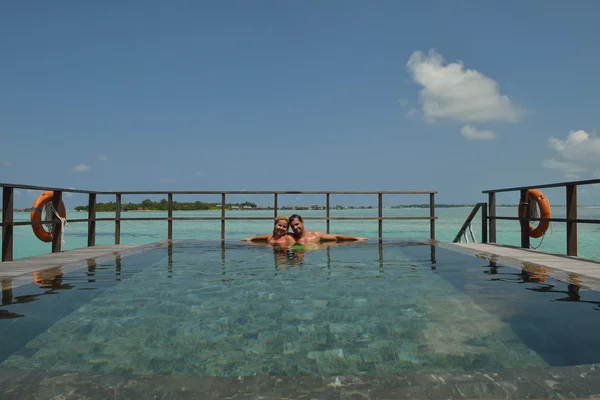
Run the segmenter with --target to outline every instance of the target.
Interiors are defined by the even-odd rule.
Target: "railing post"
[[[278,194],[276,193],[274,193],[274,219],[276,219],[278,215]]]
[[[53,235],[52,244],[52,253],[61,252],[61,242],[62,226],[59,218],[53,213],[52,216],[52,237]],[[60,210],[60,205],[62,201],[62,191],[53,191],[52,204],[55,210]]]
[[[431,240],[435,240],[435,197],[434,193],[430,193],[430,238]]]
[[[382,197],[382,193],[378,193],[378,237],[381,242],[382,238],[382,231],[383,219],[382,221],[383,216]]]
[[[96,193],[89,193],[88,206],[88,247],[95,246],[96,221]]]
[[[13,261],[13,231],[14,213],[13,208],[14,188],[7,186],[3,187],[2,208],[2,261]]]
[[[173,195],[172,193],[168,193],[168,240],[172,240],[173,236],[173,231],[172,226],[173,220],[172,222],[173,212]]]
[[[530,244],[529,227],[530,222],[527,220],[520,220],[521,228],[521,248],[530,248]],[[523,212],[524,218],[530,218],[528,190],[524,189],[520,191],[520,195],[519,212],[522,208]]]
[[[121,244],[120,243],[120,227],[121,219],[120,221],[121,211],[121,194],[117,192],[116,196],[116,200],[115,221],[115,241],[114,239],[115,245]]]
[[[482,243],[488,243],[488,235],[487,214],[487,204],[485,203],[481,203],[482,219],[482,229],[481,233],[482,237]]]
[[[225,201],[226,197],[225,193],[222,193],[221,206],[221,241],[225,241],[225,211],[226,205]]]
[[[496,243],[496,199],[495,192],[489,192],[488,195],[488,207],[489,213],[488,211],[489,225],[489,243]]]
[[[330,193],[326,193],[326,219],[327,217],[326,226],[326,233],[330,234]]]
[[[578,247],[577,222],[567,222],[566,225],[567,255],[572,256],[577,256],[578,252]],[[566,219],[577,219],[577,185],[567,185],[566,190]]]

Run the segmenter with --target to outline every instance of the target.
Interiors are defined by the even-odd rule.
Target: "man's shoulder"
[[[304,233],[304,236],[309,237],[321,237],[326,234],[325,233],[320,231],[309,231]]]

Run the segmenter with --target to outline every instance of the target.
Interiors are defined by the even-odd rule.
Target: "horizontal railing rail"
[[[255,195],[266,194],[358,194],[437,194],[437,191],[250,191],[246,190],[228,191],[100,191],[84,190],[72,188],[63,188],[40,186],[19,184],[5,183],[0,182],[0,187],[11,187],[15,189],[19,189],[43,191],[56,191],[72,193],[92,194],[103,195],[162,195],[175,194],[179,195],[183,194],[206,195],[237,194],[253,194]]]
[[[496,243],[496,220],[516,220],[520,221],[521,227],[521,248],[530,248],[529,221],[535,221],[562,222],[566,223],[566,251],[569,256],[578,256],[578,246],[577,223],[599,224],[600,220],[587,218],[578,218],[577,207],[577,187],[585,185],[600,184],[600,179],[572,181],[526,186],[486,190],[481,192],[488,195],[488,208],[489,240],[492,243]],[[566,218],[558,218],[554,217],[548,218],[536,217],[532,217],[529,212],[528,201],[528,191],[532,189],[555,188],[564,187],[566,200]],[[496,216],[496,194],[503,192],[510,192],[513,191],[520,191],[519,214],[523,216],[514,217]]]
[[[283,208],[278,207],[279,195],[325,195],[326,206],[322,210],[326,212],[326,217],[312,216],[302,217],[307,220],[326,220],[326,232],[330,234],[330,221],[343,220],[378,221],[378,237],[381,241],[383,234],[383,220],[430,220],[430,239],[435,240],[435,195],[438,191],[248,191],[244,190],[240,191],[96,191],[17,184],[1,183],[2,192],[2,261],[13,261],[13,228],[16,226],[45,224],[53,226],[52,233],[52,252],[61,252],[61,246],[60,236],[62,228],[60,219],[55,215],[51,221],[34,222],[30,221],[14,221],[14,198],[16,189],[43,191],[53,191],[52,204],[56,210],[62,200],[63,193],[76,193],[88,195],[88,218],[69,219],[68,223],[88,223],[87,242],[88,247],[95,245],[96,230],[96,223],[114,221],[115,225],[114,244],[120,244],[121,221],[167,221],[168,226],[167,239],[172,240],[173,236],[173,221],[221,221],[221,241],[226,239],[226,221],[241,220],[273,220]],[[221,195],[220,205],[221,215],[213,217],[173,217],[173,199],[173,195]],[[378,217],[349,217],[331,216],[329,211],[336,209],[330,205],[330,195],[378,195]],[[251,194],[252,195],[273,195],[273,208],[266,209],[273,212],[273,217],[243,216],[226,216],[226,195]],[[168,196],[167,203],[167,217],[121,217],[123,195],[164,195]],[[383,216],[383,195],[429,195],[429,216]],[[115,218],[96,217],[97,195],[110,195],[115,196]],[[285,207],[285,210],[303,211],[307,208]]]
[[[592,184],[600,184],[600,179],[589,179],[591,180],[568,181],[552,183],[527,186],[514,187],[497,189],[491,189],[482,191],[482,193],[496,193],[516,191],[527,190],[532,189],[553,188],[569,186],[571,185],[576,186],[580,186]]]

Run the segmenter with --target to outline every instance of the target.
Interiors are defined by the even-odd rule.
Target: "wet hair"
[[[302,217],[298,214],[294,214],[289,217],[289,222],[294,221],[292,220],[297,219],[301,222],[303,222],[303,221]]]

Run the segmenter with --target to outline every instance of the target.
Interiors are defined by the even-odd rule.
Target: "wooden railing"
[[[588,180],[564,182],[531,186],[517,187],[488,190],[482,192],[488,194],[488,214],[487,218],[489,222],[489,242],[496,243],[496,220],[516,220],[520,221],[521,227],[521,248],[530,248],[529,221],[566,222],[566,243],[567,255],[573,256],[577,256],[578,252],[578,246],[577,223],[599,224],[600,220],[596,219],[579,219],[577,212],[577,187],[581,186],[600,183],[600,179],[594,179]],[[529,207],[523,207],[525,217],[504,217],[496,216],[496,193],[515,191],[520,191],[520,202],[519,209],[521,209],[522,205],[527,203],[528,190],[532,189],[555,188],[556,187],[565,187],[566,191],[566,218],[535,218],[530,216],[529,211]]]
[[[430,220],[430,239],[435,240],[435,195],[438,191],[123,191],[119,192],[93,191],[14,184],[0,183],[2,191],[2,261],[13,261],[13,227],[21,225],[48,224],[48,222],[14,221],[13,216],[15,189],[19,189],[54,192],[52,202],[56,210],[62,200],[63,193],[76,193],[88,195],[88,218],[82,219],[68,219],[69,223],[88,223],[87,246],[95,246],[96,222],[101,221],[114,221],[115,225],[114,244],[120,244],[121,221],[147,221],[152,220],[167,221],[168,228],[167,239],[171,240],[173,236],[173,221],[180,220],[221,220],[221,241],[226,240],[226,220],[271,220],[278,215],[278,195],[284,195],[297,194],[324,195],[326,202],[325,209],[326,217],[302,217],[307,220],[326,220],[327,233],[330,233],[330,220],[378,220],[378,238],[382,240],[382,225],[384,220]],[[173,195],[221,195],[221,217],[173,217]],[[378,217],[330,217],[330,195],[377,195],[378,201]],[[236,217],[230,217],[226,215],[226,196],[238,194],[273,195],[273,217],[258,217],[254,216]],[[123,195],[167,195],[167,217],[153,217],[125,218],[121,217],[121,204]],[[429,195],[429,216],[415,217],[383,216],[383,195],[420,195]],[[114,218],[96,218],[96,203],[97,195],[115,195],[116,210]],[[51,222],[53,230],[52,252],[61,252],[61,222],[55,215]]]

